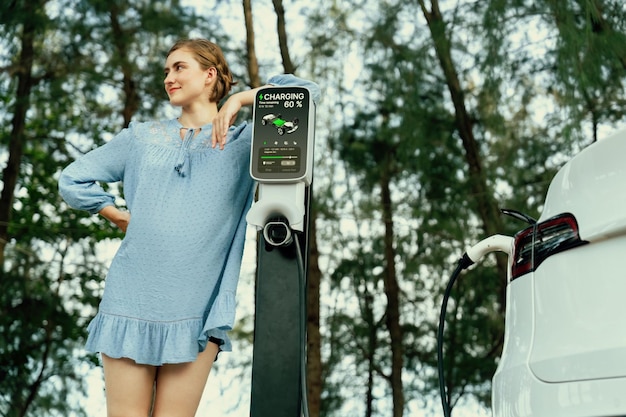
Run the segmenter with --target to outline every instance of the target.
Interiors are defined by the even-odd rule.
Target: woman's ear
[[[204,71],[207,76],[205,80],[205,84],[209,85],[209,84],[213,83],[217,76],[217,70],[215,67],[211,67]]]

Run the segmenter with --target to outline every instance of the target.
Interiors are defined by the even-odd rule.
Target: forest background
[[[162,82],[165,52],[178,37],[207,37],[222,46],[239,83],[237,90],[261,85],[271,74],[287,72],[318,82],[324,93],[317,109],[316,158],[308,288],[308,392],[311,416],[388,416],[439,415],[435,343],[438,308],[446,281],[461,253],[474,242],[493,233],[513,234],[526,226],[499,213],[501,208],[512,208],[538,218],[550,178],[570,157],[623,125],[626,114],[626,7],[622,0],[330,0],[231,0],[198,2],[131,0],[6,0],[0,7],[0,165],[3,171],[0,208],[0,416],[94,416],[91,382],[99,369],[97,357],[83,352],[86,325],[96,310],[110,256],[122,235],[102,219],[69,209],[56,193],[59,171],[77,156],[103,143],[131,121],[170,117],[177,112],[168,105]],[[502,349],[506,258],[492,255],[483,264],[466,272],[453,291],[445,340],[447,387],[455,411],[488,414],[491,379]],[[213,377],[232,413],[247,407],[252,340],[255,233],[250,232],[240,290],[238,327],[234,331],[237,352],[218,362]],[[111,188],[124,204],[121,187]]]

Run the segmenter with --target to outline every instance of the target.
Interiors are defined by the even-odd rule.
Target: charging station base
[[[251,403],[250,417],[293,417],[300,416],[302,407],[301,388],[301,368],[303,357],[301,326],[306,326],[301,320],[301,295],[301,280],[297,279],[304,272],[300,270],[296,245],[292,244],[284,247],[275,247],[266,243],[262,233],[258,234],[258,257],[256,291],[256,303],[252,376]],[[297,238],[303,239],[301,233]]]

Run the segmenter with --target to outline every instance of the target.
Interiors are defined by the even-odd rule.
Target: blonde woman
[[[101,354],[105,380],[108,417],[147,417],[152,410],[152,417],[193,417],[199,404],[205,383],[218,352],[232,350],[227,331],[233,327],[235,315],[235,297],[243,249],[246,213],[251,204],[254,184],[248,173],[252,124],[232,126],[240,109],[253,103],[256,89],[232,94],[218,111],[218,103],[229,93],[234,80],[219,46],[205,39],[186,39],[173,45],[166,57],[164,86],[171,104],[181,108],[180,117],[170,120],[132,123],[106,144],[80,157],[63,170],[59,183],[60,194],[71,207],[102,215],[126,233],[107,275],[104,293],[98,312],[88,328],[87,349]],[[271,77],[268,84],[280,86],[292,85],[309,88],[315,101],[320,97],[317,84],[288,75]],[[116,207],[114,197],[98,184],[122,181],[127,211]]]

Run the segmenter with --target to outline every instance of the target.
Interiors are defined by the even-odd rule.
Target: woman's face
[[[191,51],[185,48],[181,48],[174,51],[167,57],[164,70],[165,74],[164,85],[171,104],[177,106],[187,106],[198,100],[205,102],[208,101],[210,85],[214,78],[212,69],[203,70]]]

